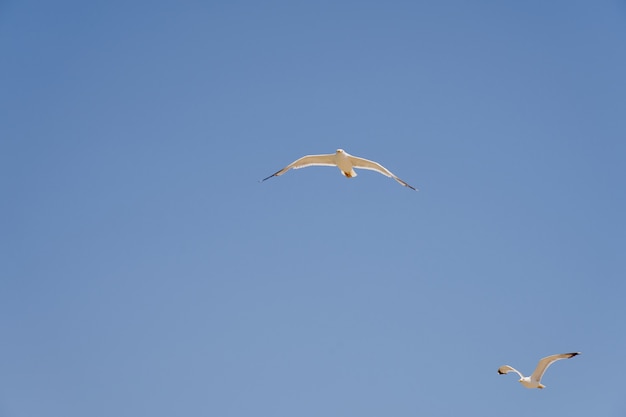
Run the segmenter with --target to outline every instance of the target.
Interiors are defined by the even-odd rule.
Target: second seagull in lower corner
[[[510,372],[516,372],[520,377],[519,381],[525,388],[537,388],[542,389],[546,386],[540,383],[541,379],[547,368],[553,363],[558,360],[571,358],[580,354],[582,352],[573,352],[571,353],[557,354],[545,357],[540,360],[536,368],[530,376],[525,376],[520,372],[514,368],[508,365],[501,366],[498,370],[498,374],[506,374]]]

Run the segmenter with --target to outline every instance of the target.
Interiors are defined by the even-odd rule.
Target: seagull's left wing
[[[533,372],[531,376],[532,380],[540,381],[540,380],[547,369],[551,364],[558,360],[570,358],[580,354],[580,352],[574,352],[570,353],[558,354],[542,358],[539,362],[536,368]]]
[[[393,174],[393,173],[378,163],[362,158],[351,156],[350,155],[350,159],[354,167],[378,172],[388,177],[392,178],[402,185],[417,191],[417,189],[413,187]]]
[[[269,176],[260,181],[261,182],[275,176],[279,176],[285,173],[290,169],[298,169],[310,166],[335,166],[334,157],[336,156],[333,154],[324,154],[320,155],[308,155],[298,159],[290,164],[284,168]]]
[[[517,373],[520,377],[521,378],[523,378],[523,376],[519,371],[512,367],[508,365],[502,365],[498,370],[498,374],[502,375],[503,374],[508,374],[509,372],[513,372]]]

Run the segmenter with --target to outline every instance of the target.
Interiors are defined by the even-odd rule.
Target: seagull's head
[[[336,153],[338,154],[342,154],[346,152],[342,149],[337,149]]]

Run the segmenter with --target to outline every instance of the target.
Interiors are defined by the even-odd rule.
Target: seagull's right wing
[[[293,162],[284,168],[262,180],[263,181],[275,176],[279,176],[291,169],[298,169],[310,166],[336,166],[334,156],[335,158],[335,154],[325,154],[321,155],[308,155],[301,158]]]
[[[502,365],[498,370],[498,374],[506,374],[510,372],[514,372],[516,373],[522,378],[524,377],[519,371],[512,367],[508,365]]]
[[[388,177],[392,178],[402,185],[409,188],[417,191],[417,189],[407,183],[399,178],[390,171],[384,167],[380,164],[376,162],[362,158],[350,155],[350,159],[354,167],[378,172]]]
[[[574,352],[570,353],[558,354],[542,358],[539,362],[536,368],[532,373],[531,378],[539,382],[548,367],[554,362],[558,360],[571,358],[580,354],[580,352]]]

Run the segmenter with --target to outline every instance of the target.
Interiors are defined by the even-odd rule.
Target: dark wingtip
[[[573,352],[569,354],[573,356],[570,357],[573,357],[581,354],[583,352]]]
[[[267,177],[261,180],[260,182],[266,181],[266,180],[271,178],[275,176],[278,176],[279,174],[282,170],[280,170]]]
[[[496,371],[498,372],[498,374],[502,375],[505,373],[500,371],[500,370]]]

